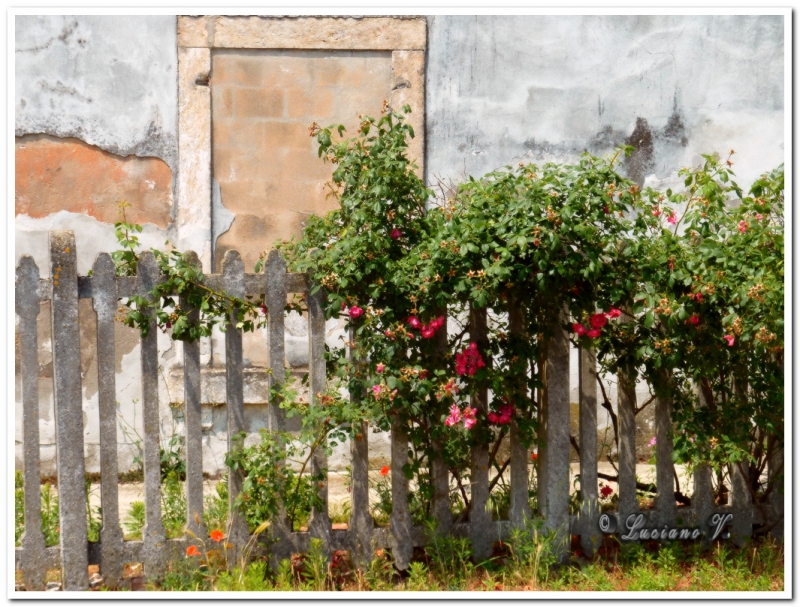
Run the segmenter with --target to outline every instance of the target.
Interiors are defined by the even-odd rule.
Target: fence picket
[[[115,315],[118,303],[116,294],[115,275],[115,266],[109,254],[101,252],[94,263],[92,274],[93,307],[97,317],[96,339],[97,345],[101,488],[102,526],[100,534],[101,573],[106,584],[113,588],[121,582],[123,573],[123,537],[120,525],[118,490],[118,459],[115,366]]]
[[[86,499],[84,483],[85,472],[83,434],[80,341],[78,314],[77,263],[74,234],[66,231],[50,232],[50,251],[53,276],[53,289],[51,310],[53,331],[52,336],[59,497],[60,539],[62,562],[62,585],[65,590],[80,590],[88,587],[88,571]]]
[[[38,387],[39,377],[37,320],[40,304],[38,293],[39,279],[39,270],[31,256],[22,257],[16,270],[15,285],[15,306],[19,321],[19,333],[23,414],[22,426],[23,432],[23,474],[25,530],[21,539],[23,581],[27,590],[44,590],[47,559],[44,535],[42,529],[40,474],[39,394]]]
[[[433,495],[431,513],[436,522],[436,533],[445,535],[449,534],[452,526],[452,517],[450,501],[450,474],[447,466],[443,458],[443,448],[439,442],[434,441],[433,450],[435,455],[430,463],[431,482],[433,487]],[[435,360],[434,365],[438,368],[447,368],[447,361],[445,357],[448,347],[448,329],[447,310],[445,306],[434,313],[434,317],[444,317],[444,324],[435,334],[433,338],[433,344]]]
[[[310,401],[319,407],[319,394],[326,392],[326,364],[324,356],[325,350],[325,317],[323,307],[324,292],[320,289],[314,294],[311,288],[306,296],[309,320],[309,373]],[[322,540],[326,555],[331,556],[331,525],[328,508],[328,484],[326,476],[324,481],[320,482],[317,494],[322,503],[321,508],[312,507],[308,528],[312,535]],[[323,471],[327,471],[327,456],[323,449],[317,449],[311,458],[311,475],[316,475]]]
[[[392,512],[390,516],[390,544],[395,565],[401,572],[408,568],[412,554],[413,546],[411,539],[412,525],[408,502],[409,486],[403,467],[408,464],[408,438],[405,426],[395,417],[391,427],[391,478]]]
[[[207,529],[204,517],[203,490],[202,423],[201,375],[200,340],[191,342],[187,341],[183,342],[184,419],[185,435],[186,467],[187,525],[187,540],[191,542],[192,536],[203,538],[207,537]],[[191,309],[188,303],[183,299],[180,304],[187,312],[189,323],[196,324],[200,316],[198,308]],[[199,258],[195,252],[187,251],[186,258],[189,263],[199,265]]]
[[[271,371],[269,376],[270,398],[268,413],[268,425],[271,432],[284,432],[286,427],[285,412],[280,406],[280,402],[272,395],[283,385],[285,374],[285,360],[284,309],[287,297],[286,274],[286,263],[279,251],[271,250],[264,267],[265,290],[265,304],[268,310],[267,323],[267,337],[268,365]],[[284,558],[289,558],[295,548],[291,541],[293,536],[284,506],[281,504],[271,524],[270,535],[276,541],[271,552],[271,563],[273,568],[277,568],[279,561]]]
[[[737,464],[730,465],[731,486],[730,499],[733,518],[731,522],[731,538],[735,545],[742,546],[747,538],[752,535],[753,515],[753,501],[748,487],[749,469],[749,463],[745,460]]]
[[[621,525],[632,514],[638,512],[639,508],[636,496],[636,476],[635,414],[636,400],[635,385],[624,370],[619,373],[618,380],[618,408],[619,442],[618,466],[619,474],[619,496],[618,507]]]
[[[773,525],[770,532],[775,539],[782,542],[784,538],[784,449],[773,448],[773,452],[768,462],[768,471],[769,485],[774,486],[768,498],[770,522]]]
[[[657,525],[662,526],[666,525],[670,526],[674,525],[677,512],[675,496],[675,484],[674,480],[675,474],[672,459],[673,448],[672,417],[672,404],[669,399],[658,397],[655,404],[656,468],[656,480],[657,492],[655,501]]]
[[[569,549],[569,464],[570,460],[569,423],[570,406],[569,401],[569,365],[570,357],[568,340],[559,320],[552,325],[552,334],[548,343],[545,376],[546,387],[540,408],[540,434],[545,440],[539,445],[540,475],[537,494],[541,511],[545,518],[547,528],[555,532],[554,550],[557,558],[562,561],[567,558]]]
[[[164,561],[164,545],[166,538],[161,516],[160,421],[158,394],[158,359],[156,319],[154,315],[150,317],[148,335],[141,339],[142,397],[144,431],[143,446],[145,505],[145,525],[142,532],[143,544],[142,556],[145,577],[157,576],[163,571]],[[141,255],[138,265],[138,294],[147,295],[156,285],[160,277],[160,270],[152,253],[148,251]]]
[[[579,408],[580,460],[580,485],[582,501],[580,515],[581,524],[580,529],[581,545],[585,553],[589,556],[593,555],[601,543],[601,536],[598,525],[598,519],[600,512],[598,490],[597,406],[596,355],[592,349],[582,347],[579,351]]]
[[[699,465],[695,470],[693,477],[693,492],[691,500],[694,517],[695,521],[695,525],[705,527],[714,509],[714,501],[712,481],[712,471],[710,467],[706,465]],[[695,389],[699,400],[699,406],[704,407],[708,406],[705,396],[699,385],[695,385]]]
[[[489,454],[487,445],[478,445],[472,449],[471,480],[470,538],[471,538],[473,555],[478,562],[491,557],[493,537],[491,513],[487,510],[489,493]],[[486,309],[470,308],[470,340],[478,345],[478,351],[485,357],[489,356]],[[488,412],[488,390],[485,383],[470,396],[470,406],[477,411],[476,416],[481,420],[485,419]]]
[[[243,442],[238,435],[245,430],[243,384],[243,355],[242,332],[235,324],[239,309],[234,309],[234,322],[228,324],[225,333],[225,349],[228,451],[241,448]],[[248,540],[249,532],[248,524],[242,512],[234,506],[237,497],[242,490],[244,479],[244,470],[235,470],[228,468],[229,508],[230,516],[228,542],[233,546],[231,550],[237,563],[239,554]],[[244,283],[244,264],[238,252],[229,250],[225,254],[222,266],[225,291],[232,297],[245,298]]]
[[[157,327],[151,317],[148,335],[141,340],[142,392],[144,427],[145,524],[142,542],[123,542],[119,519],[116,423],[114,319],[118,298],[149,294],[162,277],[152,252],[141,255],[137,277],[117,277],[109,254],[98,255],[91,277],[77,277],[74,237],[69,231],[50,233],[53,279],[41,279],[32,257],[23,257],[16,271],[15,299],[18,317],[22,391],[26,531],[15,557],[28,590],[42,588],[46,569],[57,564],[57,549],[45,549],[41,523],[37,323],[40,299],[51,298],[60,509],[62,579],[65,590],[88,588],[87,563],[100,563],[103,577],[111,587],[120,581],[124,561],[142,559],[147,577],[159,576],[165,563],[186,547],[186,539],[167,541],[161,518],[161,491]],[[308,533],[292,533],[284,509],[273,522],[272,563],[308,549],[310,536],[322,539],[328,558],[334,549],[350,548],[358,566],[368,566],[375,548],[390,546],[397,569],[408,569],[414,547],[425,541],[419,527],[414,527],[408,503],[409,483],[404,468],[409,462],[408,430],[396,416],[391,425],[391,484],[393,504],[389,530],[374,527],[369,507],[369,424],[362,422],[352,441],[352,513],[347,531],[330,529],[327,481],[317,487],[323,507],[313,508]],[[238,297],[264,294],[269,313],[267,331],[271,394],[285,380],[284,309],[288,292],[304,292],[308,306],[310,398],[315,405],[326,388],[324,293],[313,293],[305,275],[287,274],[285,261],[277,251],[270,252],[263,275],[246,275],[240,254],[228,251],[220,274],[206,277],[206,283]],[[568,555],[569,519],[569,341],[557,322],[545,356],[538,363],[544,379],[539,397],[539,505],[548,529],[556,531],[556,555],[561,561]],[[433,487],[432,511],[440,533],[456,532],[470,536],[474,558],[481,560],[490,557],[493,541],[528,519],[528,455],[514,419],[510,427],[511,500],[508,523],[494,524],[488,510],[489,447],[472,449],[469,523],[453,525],[449,501],[449,471],[440,455],[429,460]],[[712,513],[733,513],[731,538],[738,545],[751,535],[756,514],[748,486],[749,467],[731,466],[730,506],[714,507],[711,470],[701,466],[695,473],[690,519],[677,521],[673,479],[671,401],[660,398],[656,401],[657,485],[656,507],[648,525],[694,524],[706,529]],[[87,543],[80,360],[74,353],[79,349],[78,299],[91,297],[96,314],[103,523],[99,545]],[[581,348],[579,376],[582,504],[572,532],[580,534],[585,553],[592,554],[599,546],[597,466],[597,395],[595,354]],[[187,532],[206,539],[207,531],[203,518],[200,344],[183,343],[187,474]],[[618,395],[619,473],[618,519],[623,527],[627,516],[639,511],[635,483],[635,385],[621,372]],[[226,383],[229,450],[238,446],[237,435],[245,430],[242,333],[233,322],[226,330]],[[767,523],[778,521],[771,533],[782,538],[783,452],[770,446],[769,476],[778,483],[769,496]],[[243,485],[243,471],[229,472],[232,557],[236,562],[250,533],[242,513],[232,507]],[[484,356],[488,356],[487,311],[472,309],[470,336]],[[525,334],[521,310],[513,301],[509,311],[509,332],[515,339]],[[489,391],[483,385],[469,398],[481,421],[486,418]],[[285,413],[270,395],[269,426],[274,431],[285,431]],[[447,330],[437,332],[434,346],[442,357],[435,366],[446,368]],[[310,472],[315,475],[328,467],[325,453],[317,450],[311,460]],[[518,398],[527,398],[525,376],[512,388]],[[351,348],[351,359],[363,366],[359,353]],[[191,310],[189,320],[197,320],[198,310]]]
[[[523,443],[516,419],[512,418],[510,426],[510,507],[509,518],[513,526],[522,526],[531,515],[529,501],[528,451]],[[522,309],[518,301],[514,300],[509,307],[509,332],[512,339],[521,339],[524,335],[524,321]],[[515,387],[516,407],[520,407],[522,402],[527,401],[526,376],[524,372],[516,379],[518,383]]]
[[[348,526],[350,531],[352,556],[358,567],[367,568],[372,560],[373,552],[372,540],[373,522],[369,505],[369,457],[368,426],[367,422],[362,422],[354,439],[351,440],[351,488],[352,508]],[[360,368],[364,368],[363,359],[355,353],[355,348],[349,347],[351,361]],[[355,328],[351,327],[349,340],[352,345],[356,342]],[[355,403],[364,395],[350,394],[351,401]]]

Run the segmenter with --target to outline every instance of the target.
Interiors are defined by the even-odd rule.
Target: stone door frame
[[[416,160],[420,173],[424,175],[424,129],[426,26],[426,17],[205,16],[177,16],[178,95],[178,177],[176,191],[176,213],[177,233],[180,249],[197,251],[205,271],[211,271],[212,145],[210,74],[212,49],[391,51],[392,69],[390,103],[396,108],[409,103],[414,109],[409,121],[416,135],[410,146],[410,156]]]

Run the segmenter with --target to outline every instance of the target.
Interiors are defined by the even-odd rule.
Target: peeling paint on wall
[[[62,139],[45,135],[33,135],[17,138],[15,160],[15,214],[39,218],[64,210],[93,217],[102,222],[112,224],[120,219],[118,201],[127,200],[132,206],[127,211],[128,219],[138,224],[150,223],[166,229],[171,221],[172,203],[172,173],[165,161],[155,158],[141,158],[137,156],[120,157],[75,139]]]
[[[121,156],[135,155],[158,157],[165,161],[173,171],[177,169],[177,71],[176,16],[101,16],[19,15],[15,18],[15,131],[17,136],[42,133],[64,138],[74,137]]]

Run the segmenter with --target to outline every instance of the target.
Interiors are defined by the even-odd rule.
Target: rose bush
[[[547,345],[555,330],[566,330],[576,344],[595,349],[600,369],[648,382],[656,394],[674,402],[675,461],[715,466],[722,480],[724,464],[742,465],[757,503],[775,489],[759,481],[768,461],[783,447],[783,167],[761,177],[746,196],[732,179],[731,160],[706,155],[703,167],[683,170],[685,192],[642,190],[616,172],[616,162],[630,147],[602,160],[585,153],[575,165],[521,163],[457,185],[447,196],[434,197],[407,157],[407,141],[414,133],[402,114],[385,105],[381,118],[363,117],[356,137],[343,140],[344,127],[311,125],[322,158],[335,166],[329,188],[340,207],[323,217],[310,216],[300,238],[279,244],[292,271],[309,273],[315,290],[324,289],[326,318],[344,317],[351,335],[346,346],[326,352],[330,391],[304,411],[306,433],[319,445],[325,432],[360,434],[363,421],[384,432],[397,422],[408,430],[411,460],[404,473],[417,478],[415,520],[428,516],[433,492],[427,472],[434,457],[442,457],[454,477],[468,513],[469,452],[476,444],[488,445],[495,478],[509,465],[496,454],[510,427],[516,424],[527,447],[537,443],[537,419]],[[157,257],[164,272],[176,274],[173,286],[207,304],[201,324],[238,309],[236,325],[248,331],[263,323],[257,304],[203,291],[196,283],[203,277],[178,252]],[[179,339],[193,339],[208,332],[193,326],[163,288],[148,301],[134,302],[136,315],[148,306],[155,308],[161,327]],[[129,274],[138,257],[118,254],[119,271]],[[120,225],[128,251],[132,251],[129,224]],[[474,398],[486,391],[490,396],[484,407]],[[138,315],[128,323],[143,326]]]

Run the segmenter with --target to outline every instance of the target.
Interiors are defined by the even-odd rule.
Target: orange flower
[[[531,455],[531,459],[532,461],[536,461],[538,458],[538,453],[532,453]]]
[[[391,469],[387,466],[383,466],[380,471],[380,473],[382,476],[386,476],[389,474],[390,470]]]
[[[196,545],[192,545],[187,548],[186,552],[187,556],[196,556],[200,554],[199,550],[198,550]]]
[[[211,539],[216,542],[219,542],[225,537],[223,532],[219,530],[213,530],[210,535]]]

